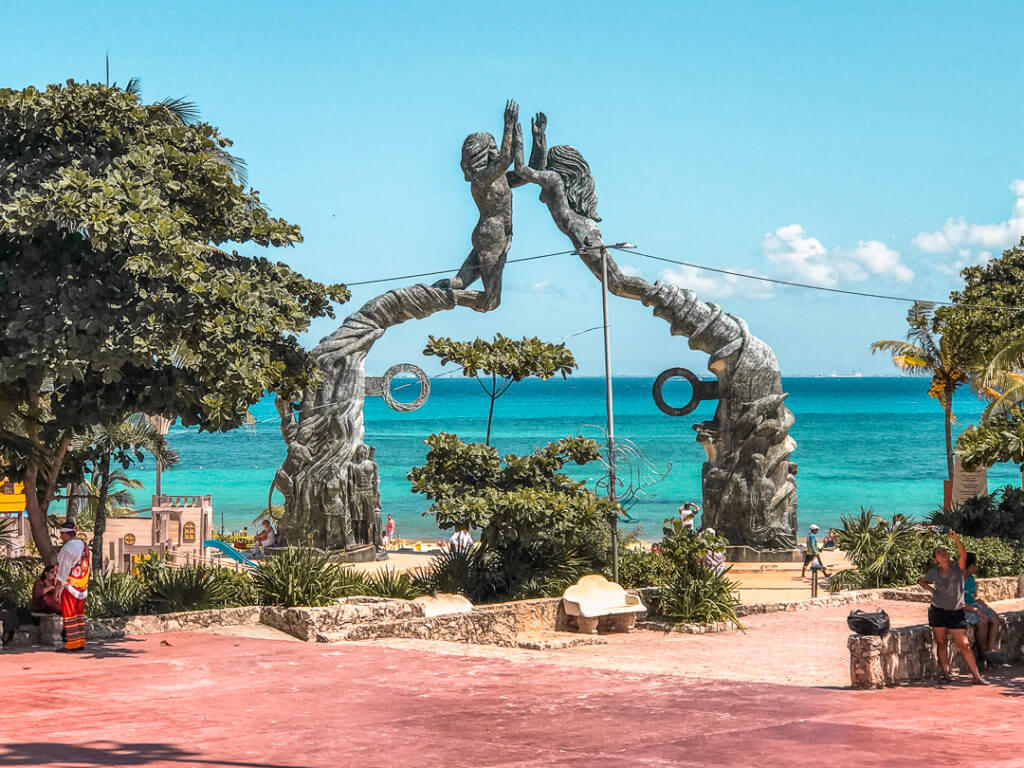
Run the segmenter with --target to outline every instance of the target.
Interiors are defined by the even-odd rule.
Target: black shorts
[[[806,566],[816,560],[820,556],[817,554],[805,553],[804,561],[803,565]]]
[[[934,628],[963,629],[967,627],[964,610],[948,610],[930,605],[928,611],[928,622],[929,626]]]

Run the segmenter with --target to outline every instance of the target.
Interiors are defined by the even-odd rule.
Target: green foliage
[[[353,580],[349,572],[312,548],[289,547],[275,557],[267,558],[255,572],[256,589],[262,604],[280,605],[284,607],[329,605],[337,599],[349,593],[362,580]]]
[[[937,510],[930,515],[929,522],[934,525],[946,525],[961,534],[974,537],[995,537],[1020,542],[1024,541],[1024,490],[1008,485],[1003,489],[992,494],[972,498],[950,511]]]
[[[423,594],[413,577],[404,572],[399,572],[393,569],[378,569],[363,577],[362,581],[364,588],[360,593],[372,596],[410,600]]]
[[[625,550],[620,554],[619,567],[619,584],[626,589],[651,587],[664,582],[670,578],[674,569],[671,561],[664,554],[639,550]]]
[[[830,590],[834,592],[845,589],[862,589],[913,585],[928,569],[936,546],[950,547],[950,540],[930,533],[922,533],[898,514],[889,521],[875,515],[873,510],[862,508],[858,516],[841,517],[842,528],[837,531],[837,545],[854,564],[856,568],[844,570],[834,574],[829,581]]]
[[[655,584],[659,589],[657,613],[677,623],[707,624],[726,621],[743,628],[735,612],[740,602],[737,590],[738,584],[727,577],[728,569],[720,575],[706,565],[706,559],[709,554],[725,552],[726,539],[706,532],[691,534],[678,518],[666,521],[661,549],[667,571]]]
[[[23,435],[25,441],[3,440],[9,461],[34,489],[40,461],[46,465],[38,502],[30,500],[29,510],[44,557],[53,559],[52,545],[39,534],[49,498],[43,490],[52,478],[63,484],[63,441],[99,425],[119,423],[131,413],[164,414],[209,431],[227,430],[245,423],[251,406],[271,390],[292,399],[318,379],[314,359],[297,341],[313,318],[331,314],[331,302],[349,297],[344,286],[323,286],[264,256],[250,257],[215,247],[226,243],[283,246],[301,241],[298,227],[268,214],[256,191],[241,187],[223,153],[231,142],[206,123],[183,123],[173,103],[143,104],[136,94],[114,87],[70,82],[44,89],[0,90],[0,328],[0,415],[0,435]]]
[[[478,338],[473,341],[455,341],[449,338],[429,336],[424,355],[441,357],[441,364],[453,362],[461,366],[465,377],[495,376],[507,382],[517,382],[529,377],[535,377],[546,380],[560,374],[565,378],[577,367],[573,354],[563,343],[555,344],[542,341],[537,337],[514,340],[497,333],[493,341],[489,342]]]
[[[19,610],[22,614],[31,609],[32,588],[36,578],[42,570],[42,563],[35,558],[23,557],[21,558],[0,558],[0,605]]]
[[[102,573],[95,573],[91,576],[85,606],[86,614],[92,618],[107,618],[133,616],[145,613],[149,609],[150,588],[148,583],[140,577],[127,573],[114,573],[107,576]]]
[[[978,568],[978,576],[983,577],[1016,576],[1024,574],[1024,545],[1018,542],[1005,540],[991,536],[978,538],[966,536],[960,536],[966,550],[975,554],[977,558]]]
[[[490,401],[485,443],[489,444],[495,403],[513,384],[531,376],[546,380],[560,374],[565,379],[577,366],[573,354],[563,343],[557,344],[543,342],[537,337],[514,340],[498,334],[491,343],[480,339],[469,342],[429,336],[424,355],[440,357],[442,365],[451,362],[461,365],[464,376],[477,379]]]
[[[155,612],[162,613],[181,611],[204,610],[226,607],[232,604],[237,583],[225,574],[229,573],[224,567],[193,564],[177,568],[165,567],[160,569],[153,580],[149,583],[149,603]]]
[[[997,463],[1010,462],[1018,463],[1024,471],[1024,412],[1019,408],[1013,408],[1006,414],[988,419],[964,431],[957,440],[956,452],[961,458],[964,468],[970,471],[980,467],[988,468]]]
[[[507,455],[500,459],[495,448],[479,443],[464,443],[455,435],[441,432],[426,439],[430,449],[424,466],[412,468],[408,476],[415,492],[424,494],[433,502],[430,509],[442,529],[468,526],[479,529],[480,557],[471,571],[473,581],[461,591],[474,601],[559,593],[580,575],[602,570],[610,554],[609,521],[618,508],[560,472],[568,461],[582,465],[600,458],[600,449],[596,442],[581,436],[566,438],[537,449],[529,456]]]
[[[961,273],[965,281],[964,289],[952,294],[953,306],[939,308],[936,314],[955,354],[955,362],[964,369],[984,368],[998,351],[1007,346],[1020,332],[1020,315],[1000,308],[1024,306],[1024,238],[1022,243],[1004,252],[1002,256],[983,265],[967,267]]]

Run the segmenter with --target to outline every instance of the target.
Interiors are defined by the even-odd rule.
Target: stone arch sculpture
[[[794,419],[786,405],[777,358],[769,346],[750,332],[745,322],[711,302],[701,301],[692,291],[623,274],[608,251],[597,225],[596,196],[589,168],[578,151],[565,145],[546,150],[546,118],[540,112],[533,122],[533,146],[529,166],[524,161],[519,121],[511,123],[509,102],[501,151],[474,133],[463,147],[463,168],[476,157],[475,185],[482,179],[499,189],[501,222],[511,221],[511,190],[505,199],[504,189],[526,183],[537,184],[554,221],[595,276],[601,280],[603,259],[607,260],[609,290],[616,296],[640,301],[668,324],[672,335],[687,337],[690,348],[709,354],[708,368],[718,379],[719,404],[713,420],[693,426],[708,455],[702,469],[703,521],[734,543],[769,549],[793,548],[796,529],[796,465],[788,460],[796,444],[788,434]],[[366,303],[312,351],[325,375],[321,387],[307,394],[297,409],[294,403],[277,402],[288,453],[274,480],[286,499],[281,529],[288,540],[309,539],[320,547],[337,548],[377,542],[380,528],[379,495],[367,497],[367,477],[377,478],[371,450],[365,443],[363,408],[366,354],[389,327],[461,305],[488,312],[500,299],[500,274],[494,274],[495,260],[489,261],[491,290],[480,292],[464,289],[481,273],[471,255],[456,281],[391,290]],[[502,266],[512,237],[509,223],[506,239],[497,244]],[[374,506],[375,521],[365,521],[367,507]],[[481,222],[495,214],[481,206]],[[479,248],[474,230],[474,254]],[[516,169],[505,174],[512,160]]]

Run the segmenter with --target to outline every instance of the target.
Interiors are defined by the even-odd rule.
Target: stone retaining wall
[[[306,641],[316,640],[318,636],[342,632],[354,626],[400,620],[423,616],[423,607],[413,601],[379,598],[355,597],[341,599],[331,606],[282,608],[278,606],[263,606],[260,612],[261,622]]]
[[[260,623],[260,608],[256,606],[249,606],[209,610],[135,616],[122,618],[88,619],[86,623],[87,638],[97,639],[179,631],[217,626],[234,626]]]
[[[933,632],[926,624],[894,629],[884,637],[851,635],[849,639],[851,685],[856,688],[879,688],[936,677],[940,671]],[[1021,661],[1024,642],[1024,610],[1000,614],[1003,621],[1000,647],[1009,663]],[[951,665],[955,670],[967,671],[966,663],[950,640]],[[970,626],[967,633],[973,644],[975,630]]]

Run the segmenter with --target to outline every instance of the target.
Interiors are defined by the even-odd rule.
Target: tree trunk
[[[944,409],[946,454],[948,477],[951,493],[954,477],[954,461],[952,443],[952,395],[948,391],[944,396],[943,404]]]
[[[495,375],[492,373],[492,388],[490,394],[490,402],[487,426],[485,444],[489,446],[494,409],[496,397],[496,388]]]
[[[26,509],[29,519],[29,524],[33,540],[40,553],[45,565],[49,566],[56,562],[56,551],[52,544],[46,520],[46,508],[40,504],[37,485],[38,477],[38,469],[29,467],[24,477],[26,500]]]
[[[110,453],[104,453],[100,465],[101,476],[95,517],[94,532],[92,543],[92,567],[94,573],[101,573],[103,566],[103,536],[105,531],[106,513],[106,505],[110,481]]]

